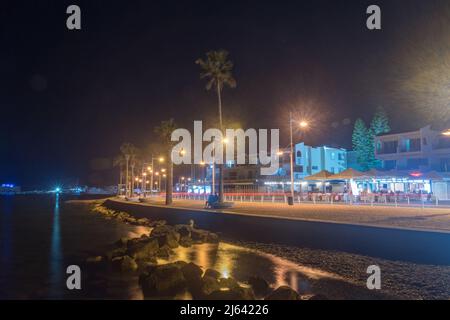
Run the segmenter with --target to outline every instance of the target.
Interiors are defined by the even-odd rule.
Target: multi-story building
[[[261,192],[267,190],[269,185],[272,190],[278,188],[284,188],[290,184],[290,149],[285,149],[279,160],[279,168],[276,174],[267,176],[261,174],[261,164],[253,165],[238,165],[231,161],[231,162],[224,164],[224,185],[226,192],[237,192],[248,191]],[[345,149],[329,147],[325,146],[315,147],[308,146],[303,143],[295,144],[294,153],[294,177],[295,183],[299,183],[304,178],[324,170],[334,173],[339,173],[343,171],[347,168],[346,153]],[[212,178],[212,170],[208,165],[206,179],[209,183]],[[218,182],[218,170],[216,170],[216,185]]]
[[[383,169],[412,170],[424,170],[422,171],[434,170],[442,172],[446,172],[450,171],[450,137],[445,135],[440,131],[432,130],[429,125],[416,131],[378,136],[375,139],[375,155],[377,159],[381,160]]]
[[[323,170],[326,170],[332,173],[339,173],[347,169],[347,158],[345,149],[324,146],[316,147],[307,146],[303,142],[295,145],[295,162],[294,175],[295,179],[302,179],[306,177],[317,173]]]

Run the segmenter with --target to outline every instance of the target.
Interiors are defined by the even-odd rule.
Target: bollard
[[[298,197],[298,203],[301,203],[301,198],[299,194]]]
[[[276,202],[275,201],[275,196],[272,196],[272,203]]]

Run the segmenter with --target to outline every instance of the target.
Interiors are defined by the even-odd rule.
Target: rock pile
[[[144,235],[139,238],[121,238],[116,242],[114,247],[103,256],[89,257],[85,263],[97,265],[109,265],[115,270],[125,273],[140,272],[139,283],[143,291],[145,298],[174,298],[178,293],[189,292],[194,299],[227,300],[251,300],[263,298],[267,300],[301,300],[300,295],[290,287],[282,286],[273,290],[265,279],[255,276],[250,277],[244,285],[230,277],[223,277],[219,271],[212,269],[203,271],[201,267],[191,262],[179,261],[161,265],[157,265],[157,258],[168,259],[175,248],[180,246],[189,247],[194,244],[209,243],[219,243],[218,235],[209,231],[195,228],[193,224],[169,226],[165,221],[156,221],[152,222],[146,218],[137,219],[125,212],[119,212],[106,208],[100,204],[93,207],[93,211],[101,214],[109,219],[114,219],[130,224],[151,227],[150,235]],[[326,296],[316,295],[310,299],[326,299]]]

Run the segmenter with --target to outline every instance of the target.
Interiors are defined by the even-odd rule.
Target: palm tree
[[[163,144],[163,148],[167,156],[168,165],[166,185],[166,197],[165,201],[166,205],[172,204],[173,200],[172,201],[173,185],[173,171],[172,152],[172,148],[174,144],[171,140],[171,135],[174,130],[177,129],[174,119],[170,119],[165,121],[162,121],[160,125],[155,128],[155,132],[159,135]]]
[[[121,145],[120,149],[125,159],[126,171],[126,175],[125,179],[126,183],[126,195],[129,196],[131,195],[130,188],[129,169],[130,165],[130,161],[133,160],[134,156],[136,153],[136,148],[133,144],[126,142]]]
[[[126,165],[126,161],[125,157],[122,153],[118,155],[113,159],[113,166],[115,167],[119,167],[120,175],[119,180],[118,195],[122,194],[121,193],[121,189],[123,185],[124,171],[124,166]]]
[[[134,190],[136,186],[135,183],[135,167],[139,166],[140,160],[138,159],[140,159],[139,155],[140,153],[139,149],[134,146],[130,149],[130,157],[131,177],[131,196],[135,195],[134,194]]]
[[[215,89],[217,94],[218,100],[219,122],[220,129],[223,133],[222,108],[222,101],[221,94],[224,87],[226,85],[232,88],[236,87],[236,82],[232,74],[233,64],[228,58],[229,53],[225,50],[221,50],[217,51],[211,51],[206,53],[206,60],[200,59],[196,60],[196,62],[201,68],[200,79],[208,78],[206,86],[207,90]],[[224,194],[223,177],[223,164],[219,164],[219,202],[222,203]]]

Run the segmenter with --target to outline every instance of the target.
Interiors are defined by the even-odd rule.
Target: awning
[[[330,180],[330,177],[334,174],[326,170],[323,170],[313,175],[305,177],[304,180],[313,181],[321,181]]]
[[[361,178],[365,177],[365,173],[359,171],[351,168],[350,168],[346,170],[345,170],[340,173],[328,177],[328,180],[347,180]]]

